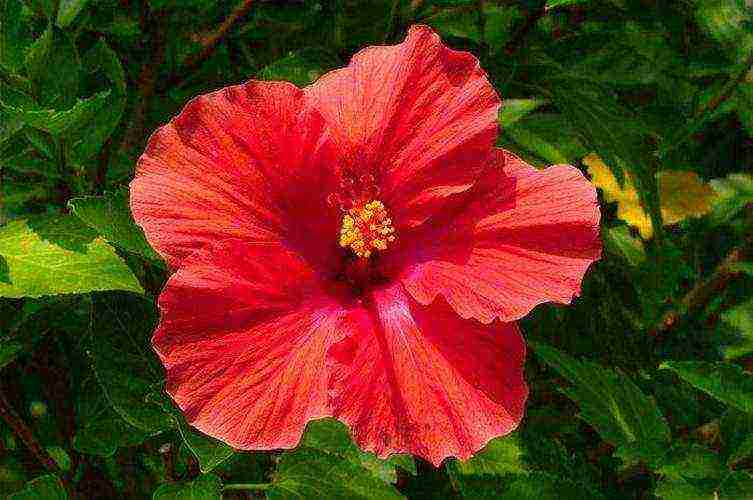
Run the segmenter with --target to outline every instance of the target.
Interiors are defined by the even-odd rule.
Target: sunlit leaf
[[[23,220],[15,220],[0,228],[0,297],[40,297],[46,295],[88,292],[102,290],[122,290],[143,293],[143,289],[128,267],[110,246],[92,230],[72,216],[46,216]]]
[[[753,298],[725,311],[722,315],[723,321],[739,331],[742,337],[742,341],[726,348],[724,353],[726,359],[735,359],[753,352]]]
[[[62,29],[69,25],[86,5],[89,0],[61,0],[59,4],[57,18],[57,23]]]
[[[543,99],[532,98],[530,99],[510,99],[504,100],[499,116],[499,122],[502,127],[510,126],[539,107],[547,104],[547,101]]]
[[[712,37],[726,48],[737,58],[742,58],[749,54],[753,47],[753,32],[751,32],[751,5],[744,0],[699,0],[696,4],[696,17],[700,26],[706,30]]]
[[[724,223],[729,221],[736,215],[749,203],[753,203],[753,176],[743,173],[734,173],[722,178],[710,180],[710,184],[716,194],[713,205],[712,220],[716,223]]]
[[[658,173],[657,178],[662,216],[665,224],[675,224],[691,217],[700,217],[710,212],[715,195],[714,190],[700,179],[697,173],[690,171],[665,170]],[[650,218],[643,208],[630,174],[626,173],[625,184],[621,187],[612,172],[596,154],[590,154],[581,160],[586,166],[594,184],[602,190],[607,201],[618,203],[618,216],[632,226],[636,227],[643,238],[650,239],[654,233]]]
[[[613,253],[617,253],[625,258],[630,265],[637,266],[646,260],[646,254],[643,242],[638,238],[631,235],[628,226],[619,226],[606,229],[603,233],[605,246]]]

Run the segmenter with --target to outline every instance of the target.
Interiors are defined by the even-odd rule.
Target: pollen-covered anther
[[[372,254],[373,250],[386,250],[389,243],[396,241],[395,230],[386,208],[383,203],[377,199],[350,209],[342,218],[339,243],[341,247],[351,249],[358,257],[367,258]]]

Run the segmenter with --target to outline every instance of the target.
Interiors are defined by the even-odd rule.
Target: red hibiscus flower
[[[542,301],[568,303],[578,294],[585,271],[600,254],[598,207],[594,187],[572,166],[556,166],[539,172],[507,151],[494,148],[500,99],[473,55],[448,49],[428,27],[418,26],[397,46],[370,47],[357,54],[348,67],[328,73],[303,91],[290,83],[253,81],[200,96],[151,137],[131,186],[131,210],[152,244],[175,271],[158,300],[162,318],[152,342],[167,370],[167,389],[194,427],[239,449],[263,450],[296,447],[309,420],[331,416],[348,425],[358,445],[381,456],[407,451],[439,465],[445,457],[469,458],[492,438],[511,432],[522,418],[528,390],[523,379],[524,343],[515,322]]]

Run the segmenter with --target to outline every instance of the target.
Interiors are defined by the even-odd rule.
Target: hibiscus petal
[[[469,53],[451,50],[442,44],[439,36],[426,26],[413,26],[404,42],[398,45],[369,47],[356,54],[348,67],[328,73],[305,90],[312,98],[351,157],[356,171],[374,176],[380,189],[379,197],[390,210],[398,228],[418,225],[443,205],[449,196],[467,190],[473,183],[488,155],[497,135],[497,117],[500,100],[476,58]]]
[[[496,150],[494,159],[483,180],[469,194],[469,199],[452,221],[435,225],[434,229],[412,243],[410,250],[392,259],[410,263],[402,268],[401,279],[412,296],[421,304],[429,304],[441,293],[462,318],[474,318],[485,323],[497,318],[503,321],[514,321],[524,316],[538,304],[550,301],[568,304],[579,293],[583,277],[590,264],[600,257],[599,223],[600,215],[595,188],[576,168],[565,165],[554,166],[542,171],[537,170],[507,151]]]
[[[193,99],[176,118],[153,134],[139,162],[135,178],[131,184],[131,206],[135,219],[144,230],[149,241],[174,269],[190,253],[208,243],[230,237],[264,241],[283,239],[305,246],[332,239],[337,230],[337,216],[326,217],[326,190],[337,156],[326,135],[324,122],[320,114],[307,105],[303,92],[292,84],[276,82],[249,82],[243,85],[229,87]],[[330,237],[312,238],[313,233]]]
[[[330,350],[333,361],[330,403],[334,416],[349,425],[358,445],[382,457],[405,452],[421,456],[438,466],[445,458],[453,456],[466,459],[485,446],[490,439],[511,432],[521,420],[528,391],[523,378],[524,342],[515,323],[486,326],[474,321],[462,320],[441,300],[426,308],[412,302],[399,284],[374,292],[374,314],[364,310],[354,311],[349,318],[348,336]]]
[[[188,421],[200,430],[239,449],[270,449],[294,447],[298,443],[307,422],[312,419],[328,416],[325,355],[330,345],[342,337],[341,318],[344,313],[341,307],[328,298],[317,285],[318,278],[301,258],[276,243],[250,243],[237,240],[225,240],[186,258],[180,268],[170,279],[159,299],[161,320],[152,343],[166,369],[167,391],[184,412]]]

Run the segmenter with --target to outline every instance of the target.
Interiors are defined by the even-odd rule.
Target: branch
[[[400,14],[400,0],[394,0],[391,7],[387,26],[383,37],[382,42],[385,43],[392,39],[395,36],[398,23],[398,18]]]
[[[215,30],[208,34],[201,37],[200,44],[202,48],[199,53],[186,59],[182,65],[181,72],[191,71],[196,69],[207,59],[213,54],[220,41],[225,37],[238,21],[240,21],[250,10],[254,0],[243,0],[243,2],[234,9],[231,13]]]
[[[528,34],[533,29],[540,19],[544,17],[548,12],[548,10],[544,5],[529,15],[522,27],[518,30],[511,40],[505,45],[504,49],[507,54],[510,55],[514,54],[523,40]]]
[[[12,407],[5,396],[4,392],[0,388],[0,416],[12,430],[15,435],[21,440],[34,455],[41,464],[50,472],[62,478],[62,472],[58,465],[45,449],[36,439],[29,428]]]
[[[714,298],[717,293],[725,289],[730,282],[741,273],[734,269],[734,265],[746,259],[753,246],[753,237],[739,247],[734,248],[716,268],[709,278],[700,281],[681,299],[679,307],[666,313],[655,327],[649,332],[652,337],[659,337],[679,323],[680,319],[691,312],[704,307]]]
[[[137,86],[137,102],[130,119],[130,123],[123,136],[120,146],[120,151],[128,151],[134,147],[141,138],[146,114],[150,102],[155,93],[156,80],[159,68],[164,60],[165,54],[164,28],[166,23],[164,13],[156,12],[157,20],[152,24],[151,33],[151,47],[152,57],[148,64],[144,65],[138,79]]]
[[[710,100],[705,105],[698,108],[690,119],[688,124],[678,133],[673,135],[671,139],[665,142],[657,153],[658,158],[664,158],[669,153],[684,143],[705,125],[708,120],[713,117],[714,112],[725,102],[731,97],[736,89],[744,80],[753,67],[753,53],[751,53],[742,63],[738,72],[727,81],[722,87],[719,93]]]
[[[223,491],[241,490],[266,490],[270,489],[272,485],[269,483],[240,483],[238,484],[228,484],[223,486]]]

